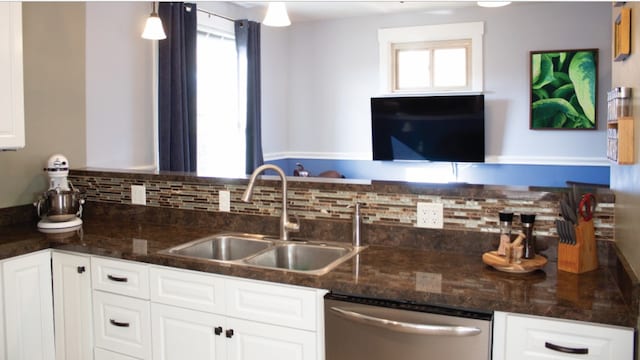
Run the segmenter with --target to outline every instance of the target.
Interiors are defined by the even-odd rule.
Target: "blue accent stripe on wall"
[[[324,171],[333,170],[343,174],[345,178],[403,181],[415,181],[431,183],[458,182],[476,184],[497,185],[565,187],[568,181],[587,183],[609,186],[610,182],[610,166],[534,165],[482,163],[465,164],[406,162],[393,162],[358,160],[337,160],[303,159],[297,159],[280,159],[267,162],[281,166],[287,175],[292,175],[297,163],[301,163],[312,176],[316,176]]]

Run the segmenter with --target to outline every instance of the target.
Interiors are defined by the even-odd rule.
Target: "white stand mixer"
[[[48,159],[47,165],[44,169],[49,177],[49,190],[45,192],[34,205],[38,211],[38,215],[41,219],[38,223],[38,228],[41,232],[52,233],[72,231],[79,229],[82,224],[82,205],[84,201],[79,190],[74,188],[67,178],[69,171],[69,163],[66,157],[60,154],[55,154]]]

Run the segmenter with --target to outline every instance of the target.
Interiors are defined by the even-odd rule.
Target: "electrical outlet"
[[[230,212],[230,191],[222,190],[220,191],[219,192],[219,211],[224,212]]]
[[[142,185],[131,185],[131,202],[132,204],[141,205],[146,205],[146,189],[144,184]]]
[[[417,227],[438,229],[442,229],[444,224],[443,221],[443,203],[423,203],[419,202],[417,205],[417,217],[416,225]]]

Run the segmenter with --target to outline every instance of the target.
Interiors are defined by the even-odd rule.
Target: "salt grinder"
[[[535,258],[535,239],[533,235],[533,230],[535,219],[535,214],[521,214],[520,216],[522,224],[523,229],[522,229],[525,236],[524,242],[524,246],[523,259],[531,259]]]
[[[498,251],[498,255],[506,255],[506,252],[509,247],[511,240],[512,223],[513,217],[513,212],[499,212],[500,230],[500,241]]]

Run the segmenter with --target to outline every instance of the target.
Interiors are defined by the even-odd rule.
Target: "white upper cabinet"
[[[22,21],[22,2],[0,2],[0,149],[14,149],[23,148],[25,144],[24,103],[23,76]]]

